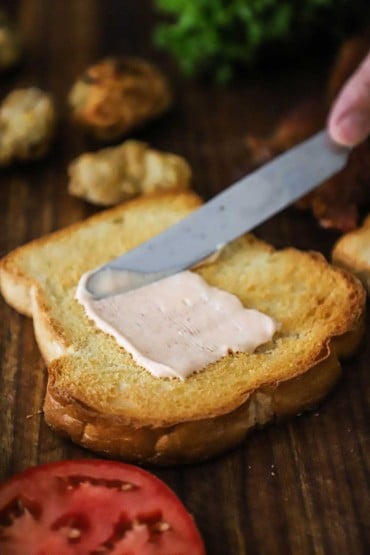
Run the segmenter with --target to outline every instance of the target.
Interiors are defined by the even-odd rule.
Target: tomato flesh
[[[34,467],[14,477],[0,486],[0,554],[6,555],[205,555],[203,543],[192,518],[174,493],[161,481],[149,473],[137,467],[117,462],[94,460],[66,461]]]

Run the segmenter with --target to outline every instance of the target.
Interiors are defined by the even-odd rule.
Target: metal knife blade
[[[225,244],[247,232],[307,193],[345,166],[350,150],[333,143],[328,136],[326,131],[322,131],[308,140],[291,149],[237,182],[213,198],[180,222],[116,259],[90,273],[85,282],[86,289],[94,298],[101,298],[139,287],[191,267],[210,256]]]

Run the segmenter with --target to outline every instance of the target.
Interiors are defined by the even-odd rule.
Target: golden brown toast
[[[361,227],[342,236],[337,242],[333,250],[333,259],[334,263],[354,273],[363,283],[370,293],[370,214],[365,220]]]
[[[2,294],[10,305],[33,319],[37,342],[48,366],[48,385],[44,408],[45,418],[49,425],[86,447],[128,460],[157,463],[183,463],[209,457],[241,442],[250,429],[278,417],[297,413],[318,403],[328,392],[340,374],[339,357],[351,354],[360,342],[365,296],[363,287],[355,277],[331,265],[318,253],[301,252],[291,248],[279,251],[248,234],[226,246],[216,261],[195,270],[209,283],[237,295],[245,307],[258,309],[281,323],[281,328],[272,341],[251,354],[241,353],[226,356],[185,380],[156,378],[135,363],[130,355],[110,336],[96,328],[74,297],[76,287],[81,275],[134,247],[184,217],[200,204],[200,200],[193,192],[163,193],[131,201],[19,248],[4,258],[0,266],[0,282]]]

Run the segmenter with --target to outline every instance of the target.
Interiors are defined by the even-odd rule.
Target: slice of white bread
[[[370,216],[369,214],[361,227],[342,236],[337,242],[334,247],[332,256],[334,263],[354,273],[363,283],[370,293]]]
[[[320,254],[289,249],[278,251],[249,234],[226,246],[216,261],[197,270],[207,282],[237,295],[245,306],[263,311],[281,323],[282,327],[271,342],[251,354],[239,353],[225,357],[184,381],[156,378],[135,363],[130,355],[110,336],[98,330],[86,316],[82,307],[73,297],[81,274],[121,254],[184,217],[201,202],[194,193],[164,193],[129,202],[17,249],[2,260],[0,267],[1,291],[6,300],[20,312],[33,317],[36,338],[48,366],[48,385],[44,408],[45,418],[49,425],[83,446],[131,461],[171,464],[189,462],[214,455],[240,442],[251,428],[278,417],[296,413],[313,406],[326,395],[340,374],[339,357],[351,354],[360,342],[365,295],[363,287],[355,277],[328,264]]]

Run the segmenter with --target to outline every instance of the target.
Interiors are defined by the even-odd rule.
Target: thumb
[[[370,52],[355,73],[349,80],[339,94],[330,113],[328,123],[328,130],[330,135],[335,142],[348,146],[355,146],[365,140],[370,133]]]

